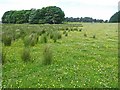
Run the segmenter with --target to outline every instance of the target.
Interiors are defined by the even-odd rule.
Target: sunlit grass
[[[7,53],[6,54],[6,60],[9,60],[3,66],[3,83],[2,81],[3,87],[11,88],[9,87],[17,88],[15,87],[26,88],[30,87],[35,88],[48,88],[46,87],[53,88],[58,88],[62,87],[69,88],[73,88],[77,87],[84,88],[116,88],[118,84],[118,32],[116,32],[117,28],[117,24],[103,24],[87,23],[83,23],[82,31],[73,31],[67,32],[68,34],[67,38],[63,33],[61,39],[57,40],[57,42],[55,43],[49,39],[47,43],[43,43],[42,44],[40,39],[35,46],[31,47],[30,48],[32,62],[25,63],[21,58],[21,53],[24,46],[23,41],[21,38],[13,42],[11,46],[8,46],[4,48]],[[49,65],[42,65],[44,46],[48,44],[52,45],[51,46],[53,58],[53,62]],[[18,27],[26,30],[27,26],[28,25],[16,25],[14,28]],[[30,25],[31,28],[32,26],[32,30],[36,30],[39,25]],[[68,26],[66,25],[58,25],[57,28],[60,27],[65,28]],[[60,32],[62,33],[65,31],[61,30]],[[10,28],[13,28],[12,24]],[[42,25],[45,27],[48,25]],[[95,35],[95,38],[92,37]],[[87,37],[84,35],[85,33]]]

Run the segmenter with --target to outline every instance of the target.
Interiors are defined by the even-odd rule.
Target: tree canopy
[[[16,24],[27,23],[36,24],[41,23],[39,24],[43,23],[41,24],[45,23],[54,24],[59,24],[63,22],[65,14],[64,13],[61,8],[54,6],[47,6],[49,7],[44,7],[41,9],[37,9],[25,10],[15,11],[17,10],[13,11],[13,10],[5,12],[2,18],[2,23],[12,23]]]
[[[110,18],[109,22],[111,23],[115,23],[120,22],[120,11],[118,12],[117,12]]]

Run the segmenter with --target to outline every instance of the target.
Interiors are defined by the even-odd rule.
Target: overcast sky
[[[32,8],[41,9],[43,7],[50,6],[54,6],[52,5],[60,7],[65,13],[65,17],[90,17],[98,19],[110,20],[109,19],[114,13],[118,11],[118,4],[119,0],[0,0],[0,19],[4,13],[5,12],[11,10],[24,10],[22,9],[27,10],[28,8],[28,10]]]

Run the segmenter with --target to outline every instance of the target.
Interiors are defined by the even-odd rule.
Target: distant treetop
[[[105,22],[106,24],[108,21],[109,20],[105,20],[105,21],[101,19],[94,19],[90,17],[84,17],[78,18],[80,17],[75,18],[71,17],[66,17],[65,20],[67,22],[88,22],[101,23]]]

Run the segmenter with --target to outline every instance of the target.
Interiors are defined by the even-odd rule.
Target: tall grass
[[[43,43],[47,43],[47,35],[45,34],[44,33],[41,37],[40,42]]]
[[[35,33],[33,33],[30,35],[25,36],[23,41],[24,43],[24,45],[25,47],[30,46],[35,46],[35,43],[36,45],[39,39],[39,36]]]
[[[58,31],[54,31],[52,34],[53,38],[52,38],[54,42],[54,44],[57,40],[62,38],[62,36],[60,32]]]
[[[12,40],[12,36],[8,33],[3,33],[2,38],[2,42],[3,42],[5,46],[11,46]]]
[[[84,33],[84,37],[87,37],[87,35],[88,34]]]
[[[23,42],[25,47],[31,46],[30,45],[31,40],[30,36],[26,35],[28,36],[25,36]]]
[[[46,45],[43,52],[43,59],[42,63],[45,65],[50,65],[51,64],[53,60],[52,51],[49,45]]]
[[[31,38],[30,42],[30,46],[35,46],[35,43],[36,45],[39,39],[39,37],[36,33],[32,33],[30,36],[30,40]]]
[[[26,34],[24,30],[20,30],[20,35],[21,39],[25,39],[23,38],[27,35]]]
[[[5,64],[6,62],[6,53],[2,47],[2,55],[1,60],[2,58],[2,64]]]
[[[31,60],[30,48],[28,47],[24,47],[24,48],[21,54],[21,59],[25,62],[27,62]]]
[[[94,38],[95,40],[96,36],[95,33],[92,38]]]

